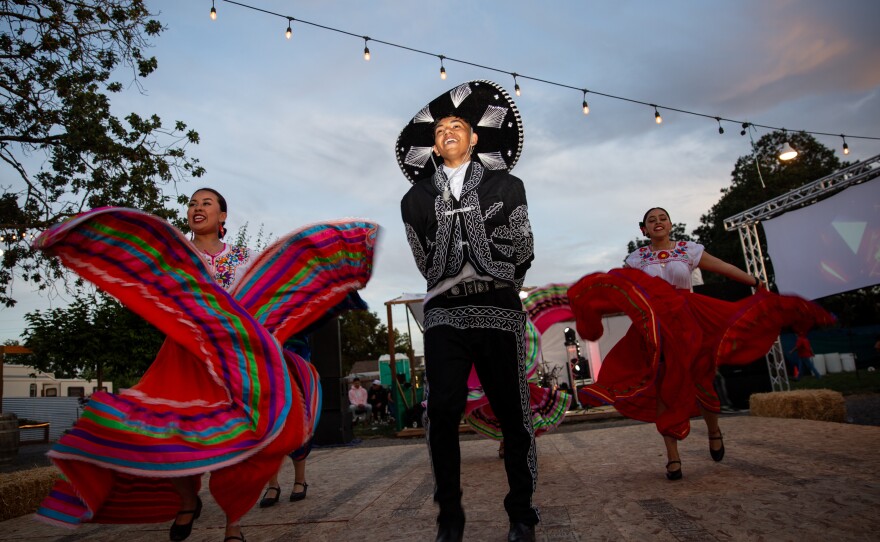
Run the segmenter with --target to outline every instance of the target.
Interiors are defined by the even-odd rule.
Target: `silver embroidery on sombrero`
[[[487,108],[479,122],[476,125],[480,127],[486,127],[498,129],[501,127],[508,111],[507,107],[494,106],[490,105]]]
[[[485,166],[488,170],[498,170],[507,169],[507,165],[502,156],[501,153],[496,151],[497,152],[485,153],[477,153],[478,158]]]
[[[455,88],[450,91],[450,97],[453,103],[453,106],[457,109],[460,105],[466,98],[472,94],[472,91],[469,84],[465,83]]]
[[[432,147],[417,147],[413,146],[408,152],[404,160],[405,164],[417,167],[423,167],[429,159],[432,151]]]
[[[412,122],[415,123],[433,123],[434,119],[430,111],[429,105],[426,105],[413,117]]]

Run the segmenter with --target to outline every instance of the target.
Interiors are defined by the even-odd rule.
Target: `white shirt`
[[[458,200],[460,199],[461,193],[463,186],[466,172],[471,161],[467,161],[456,168],[451,168],[445,165],[442,166],[445,173],[450,184],[450,190],[453,196]]]
[[[643,247],[632,253],[625,259],[625,266],[640,269],[650,275],[661,278],[678,289],[685,289],[690,290],[692,286],[692,271],[697,268],[704,250],[702,245],[688,241],[677,241],[671,250],[660,250],[652,251],[650,246]]]

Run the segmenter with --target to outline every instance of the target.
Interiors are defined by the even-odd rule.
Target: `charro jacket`
[[[468,167],[459,201],[449,193],[449,182],[441,166],[434,175],[416,182],[402,199],[401,210],[408,240],[418,268],[427,281],[427,290],[431,289],[444,279],[456,276],[467,261],[480,273],[521,288],[527,271],[533,259],[533,236],[529,220],[525,191],[522,181],[505,170],[488,170],[474,160]]]

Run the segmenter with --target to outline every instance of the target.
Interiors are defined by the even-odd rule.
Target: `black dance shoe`
[[[182,524],[172,523],[169,532],[169,536],[171,541],[179,542],[184,540],[190,536],[192,529],[195,520],[199,518],[202,508],[202,500],[197,496],[197,504],[195,509],[191,510],[183,510],[178,512],[177,516],[192,514],[191,520],[186,524]]]
[[[710,454],[712,458],[715,462],[720,462],[723,458],[725,453],[725,449],[723,441],[723,436],[719,430],[718,436],[709,436],[710,444]],[[711,441],[720,439],[721,443],[721,448],[717,450],[713,450],[711,447]]]
[[[535,542],[535,526],[517,522],[510,524],[507,541],[509,542]]]
[[[668,480],[673,481],[677,480],[682,479],[683,475],[681,468],[681,460],[672,460],[667,463],[666,468],[666,476]],[[669,470],[669,467],[674,464],[678,464],[679,468],[675,470]]]
[[[260,500],[259,505],[260,508],[267,508],[272,506],[279,502],[280,494],[281,490],[280,486],[270,486],[265,490],[263,498]],[[268,497],[269,491],[274,491],[275,493],[274,497]]]
[[[438,530],[435,542],[461,542],[463,539],[464,522],[455,522],[453,523],[445,523],[439,524]]]
[[[308,484],[304,482],[294,482],[294,491],[297,485],[303,486],[303,489],[301,492],[293,491],[290,496],[289,501],[293,502],[302,500],[306,498],[307,492]]]

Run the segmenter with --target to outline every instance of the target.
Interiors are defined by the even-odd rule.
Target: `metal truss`
[[[757,277],[766,284],[768,279],[757,227],[761,220],[771,218],[793,209],[807,206],[816,203],[821,196],[826,196],[855,184],[863,183],[880,176],[880,154],[790,191],[724,220],[725,231],[738,230],[747,272]],[[778,338],[765,357],[767,363],[772,391],[789,391],[790,387],[781,343]]]
[[[724,220],[725,230],[730,231],[737,229],[746,224],[770,218],[795,208],[809,205],[816,202],[817,197],[841,190],[849,186],[867,181],[880,176],[880,154],[790,191]]]

